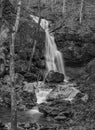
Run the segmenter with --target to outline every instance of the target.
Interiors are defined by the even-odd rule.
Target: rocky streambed
[[[24,86],[18,90],[18,127],[19,129],[28,130],[34,129],[34,130],[38,129],[43,130],[88,130],[94,130],[95,128],[95,99],[94,92],[95,94],[94,79],[94,74],[90,73],[94,68],[92,64],[90,63],[84,68],[76,68],[76,72],[74,68],[69,68],[67,69],[70,76],[72,72],[72,80],[67,83],[62,83],[61,80],[61,75],[60,78],[60,82],[56,83],[54,81],[54,76],[53,74],[53,79],[51,78],[52,80],[49,80],[49,76],[47,76],[46,83],[40,82],[36,82],[30,83],[26,81],[23,81],[23,85],[20,86]],[[10,126],[10,97],[8,97],[9,94],[4,91],[5,90],[6,90],[3,85],[3,89],[1,86],[0,92],[3,92],[2,96],[0,96],[0,106],[0,118],[1,122],[0,127],[5,130],[5,125],[8,130],[8,126]],[[47,93],[47,95],[40,104],[37,104],[37,94],[41,96],[45,96]],[[39,110],[40,113],[33,113],[33,107],[36,107],[34,106],[38,106]],[[4,94],[5,99],[2,98],[4,93],[5,92],[5,96]],[[34,93],[34,88],[36,88],[36,93]],[[41,91],[45,92],[45,93],[41,95]],[[7,91],[8,92],[9,88]],[[70,99],[73,98],[72,100]],[[6,105],[6,110],[5,108]]]

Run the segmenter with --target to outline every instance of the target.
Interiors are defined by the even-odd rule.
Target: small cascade
[[[53,90],[51,89],[43,87],[45,86],[44,82],[39,81],[38,83],[36,82],[26,84],[25,82],[25,84],[30,87],[28,87],[28,91],[32,92],[31,91],[31,88],[33,88],[33,86],[37,89],[35,90],[37,101],[36,107],[35,105],[32,109],[27,111],[27,114],[30,114],[30,116],[34,114],[39,114],[37,113],[41,114],[43,113],[39,112],[38,105],[42,103],[47,103],[46,99],[47,99],[48,94]],[[33,91],[33,90],[32,89],[32,91]]]
[[[48,31],[46,29],[46,63],[48,70],[48,71],[52,70],[56,72],[59,72],[64,74],[66,80],[66,76],[65,72],[63,59],[62,55],[60,51],[58,51],[57,47],[54,41],[54,37],[50,35]]]
[[[37,102],[37,104],[40,104],[44,102],[45,103],[47,103],[46,99],[48,95],[52,90],[53,89],[47,89],[39,88],[39,90],[40,91],[36,92]]]
[[[45,43],[46,51],[45,55],[46,59],[46,65],[48,72],[52,70],[56,72],[59,72],[64,74],[64,81],[68,81],[65,71],[64,65],[64,61],[62,55],[62,54],[57,48],[56,44],[54,40],[54,37],[52,33],[49,33],[49,27],[48,29],[49,22],[47,20],[43,19],[42,18],[40,25],[45,31],[46,35],[46,45]],[[39,19],[38,17],[31,15],[31,16],[36,23],[38,23]]]
[[[38,106],[33,107],[32,109],[27,111],[27,114],[31,115],[29,116],[36,114],[41,114],[43,113],[39,112]]]

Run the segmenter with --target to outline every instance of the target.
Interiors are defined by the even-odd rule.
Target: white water
[[[64,81],[67,81],[67,77],[65,73],[64,64],[63,58],[61,53],[60,50],[59,52],[55,43],[53,34],[49,33],[49,27],[48,29],[49,22],[47,20],[43,19],[41,19],[41,21],[40,26],[45,30],[46,36],[46,46],[45,44],[46,48],[46,51],[45,55],[46,59],[46,65],[48,72],[52,70],[56,72],[58,72],[63,73],[65,78]],[[39,19],[40,18],[33,15],[31,15],[31,16],[36,23],[38,23]]]
[[[44,102],[44,103],[48,103],[46,101],[46,99],[48,95],[52,90],[53,89],[41,89],[41,87],[37,93],[36,91],[37,103],[38,104],[40,104]]]
[[[64,74],[65,80],[63,81],[67,81],[64,67],[63,59],[62,55],[60,51],[59,52],[55,43],[53,34],[50,34],[49,31],[49,27],[48,29],[49,22],[47,20],[43,19],[41,19],[41,21],[40,26],[45,30],[46,36],[46,45],[45,43],[46,50],[45,54],[46,60],[46,65],[48,72],[52,70],[56,72],[59,72]],[[44,89],[39,89],[37,92],[36,90],[37,104],[42,104],[40,103],[46,102],[47,95],[52,91],[52,89],[48,89],[42,90]],[[33,110],[28,111],[30,115],[32,114],[39,113],[38,107],[37,106],[32,109]],[[36,23],[40,22],[39,21],[39,17],[37,17],[33,15],[31,15],[31,16]]]
[[[34,107],[30,110],[27,111],[27,114],[30,114],[30,117],[32,113],[32,115],[35,114],[41,114],[39,111],[38,107],[36,106]]]
[[[37,105],[43,103],[47,103],[46,100],[46,99],[48,95],[52,90],[53,89],[49,89],[45,88],[45,86],[44,82],[38,81],[40,82],[27,83],[29,82],[24,82],[25,85],[24,88],[26,91],[33,92],[33,88],[36,88],[35,93],[36,93],[37,101]],[[34,108],[28,111],[27,110],[27,114],[31,115],[29,116],[36,114],[43,114],[39,112],[38,106],[34,106],[36,107],[32,107]]]
[[[46,36],[46,46],[45,44],[46,48],[45,56],[46,58],[46,64],[48,71],[48,72],[52,70],[56,72],[58,72],[63,73],[65,77],[65,81],[67,81],[66,75],[65,72],[63,58],[61,52],[59,51],[58,50],[54,40],[54,36],[52,35],[50,35],[48,26],[49,24],[49,22],[44,19],[42,19],[40,24],[43,29],[45,30]],[[36,89],[36,90],[37,104],[40,104],[44,102],[46,103],[46,101],[47,97],[52,90],[53,89],[46,89],[45,86],[44,82],[40,82],[40,80],[37,84],[37,82],[32,83],[28,85],[27,85],[29,90],[29,87],[31,92],[31,87],[33,87],[33,85]],[[65,87],[67,88],[66,91],[62,91],[64,95],[65,99],[64,97],[64,100],[72,101],[75,96],[79,91],[73,88],[71,89],[73,90],[69,89],[69,86],[72,84],[66,84],[68,83],[64,84],[63,83],[63,88]],[[35,107],[27,112],[30,116],[34,115],[35,114],[43,114],[39,112],[38,106]],[[39,20],[39,18],[38,17],[31,15],[31,16],[34,20],[37,24]]]

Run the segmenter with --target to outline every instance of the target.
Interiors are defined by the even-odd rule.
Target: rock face
[[[69,33],[70,29],[69,31],[69,28],[67,28],[68,32],[56,33],[55,36],[55,40],[59,50],[61,51],[68,66],[75,65],[81,65],[85,64],[89,61],[94,58],[95,54],[95,43],[94,45],[95,38],[93,31],[92,34],[89,34],[90,33],[89,31],[87,32],[89,36],[91,35],[91,37],[88,37],[85,35],[87,35],[84,30],[83,30],[85,34],[84,35],[84,36],[81,36],[81,30],[80,32],[80,36],[79,34],[75,34],[71,28],[72,33]],[[92,39],[90,38],[93,37]]]
[[[64,75],[63,74],[58,72],[50,71],[46,77],[45,82],[48,83],[62,83],[64,80]]]

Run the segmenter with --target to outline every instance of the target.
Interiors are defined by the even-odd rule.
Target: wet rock
[[[48,83],[62,83],[64,80],[64,75],[63,74],[58,72],[50,71],[46,77],[45,82]]]
[[[42,59],[38,60],[35,61],[35,66],[39,68],[40,69],[45,69],[46,63],[45,64],[45,59],[40,60]]]
[[[1,59],[1,56],[0,58],[0,77],[4,76],[5,70],[5,66],[4,59]]]
[[[81,126],[73,126],[69,128],[68,129],[69,130],[87,130],[86,127],[87,126],[83,126],[79,125]],[[90,130],[90,129],[89,128],[89,130]],[[67,129],[66,129],[66,130],[67,130]]]
[[[72,118],[73,118],[74,115],[73,112],[68,110],[68,111],[63,112],[59,113],[60,114],[53,119],[60,121],[68,120]]]
[[[38,123],[24,122],[26,123],[20,123],[18,124],[18,128],[22,130],[35,130],[40,129],[40,127]]]
[[[80,91],[74,87],[72,87],[72,85],[74,86],[74,84],[63,84],[65,85],[59,85],[54,89],[53,89],[47,97],[47,101],[60,100],[64,101],[64,100],[72,102],[72,101],[79,92],[80,94]]]
[[[40,128],[39,124],[34,122],[34,123],[29,122],[25,122],[21,123],[23,122],[18,122],[17,125],[17,129],[20,130],[36,130]],[[6,128],[7,129],[0,129],[1,130],[11,130],[11,123],[7,123],[5,124]]]
[[[23,106],[24,105],[26,108],[30,109],[33,108],[33,106],[35,106],[36,105],[36,101],[37,101],[36,96],[34,92],[31,92],[31,91],[30,92],[25,90],[20,93],[19,98],[21,98],[20,102],[19,102],[20,108],[25,108]],[[18,107],[19,108],[19,106]],[[22,105],[21,104],[22,104]],[[22,106],[22,107],[21,107]]]
[[[74,109],[75,109],[74,107],[78,105],[76,104],[79,104],[86,103],[88,99],[88,95],[80,92],[79,90],[75,88],[76,86],[77,85],[73,83],[71,84],[59,85],[50,92],[47,97],[47,103],[43,103],[39,105],[39,110],[40,112],[45,114],[47,116],[51,116],[55,118],[55,119],[59,121],[59,120],[62,121],[72,119],[75,115]]]
[[[18,85],[17,87],[19,88],[17,92],[17,97],[18,109],[21,110],[25,110],[26,108],[30,109],[34,106],[35,106],[37,100],[36,97],[34,87],[34,86],[30,84],[32,83],[25,82],[22,83],[25,85]]]
[[[34,88],[33,89],[33,85],[29,85],[28,82],[26,86],[21,84],[23,83],[17,80],[20,85],[17,85],[16,83],[16,87],[17,101],[18,109],[21,110],[25,110],[27,108],[32,108],[34,105],[35,107],[35,105],[37,101]],[[0,87],[0,105],[6,107],[11,107],[11,89],[9,85],[8,84],[6,85],[2,85],[2,87]]]
[[[50,89],[46,88],[48,89],[39,88],[37,92],[36,90],[37,103],[40,104],[44,102],[47,102],[46,98],[47,100],[47,97],[52,90],[53,89]]]
[[[87,65],[85,69],[86,72],[92,74],[90,73],[95,73],[95,57],[94,59],[90,61]]]
[[[54,117],[58,116],[63,110],[64,112],[69,110],[70,104],[69,102],[64,102],[66,101],[62,102],[58,101],[60,102],[57,101],[55,101],[50,104],[43,103],[39,105],[39,111],[45,114],[46,115],[48,115]]]
[[[85,94],[84,95],[81,99],[82,101],[87,102],[89,97],[87,96],[89,95]]]
[[[66,118],[65,116],[57,116],[53,119],[60,121],[63,120],[63,121],[67,119]]]
[[[4,125],[0,120],[0,130],[9,130],[5,127],[5,123]]]
[[[37,81],[37,75],[33,73],[26,73],[24,76],[26,81],[30,82]]]
[[[86,49],[88,54],[92,56],[92,59],[95,55],[95,44],[93,43],[86,43],[86,48],[84,49]],[[94,38],[94,40],[95,40],[95,39]]]
[[[10,92],[9,92],[2,90],[0,91],[0,95],[1,101],[0,99],[1,102],[0,103],[2,106],[9,107],[11,106],[11,97]]]

